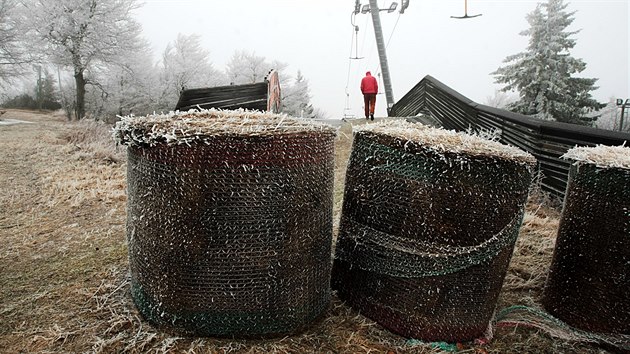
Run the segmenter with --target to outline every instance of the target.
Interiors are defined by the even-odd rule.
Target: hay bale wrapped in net
[[[335,130],[329,126],[269,113],[242,111],[204,110],[136,118],[127,117],[117,124],[113,134],[117,141],[128,146],[128,213],[127,228],[133,300],[142,315],[152,323],[191,334],[208,336],[263,337],[291,333],[301,330],[322,314],[329,304],[332,237],[332,203]]]
[[[568,151],[563,157],[574,161],[569,172],[569,179],[552,263],[544,291],[542,304],[547,311],[576,328],[596,332],[630,335],[630,147],[599,146],[595,147],[579,147]]]
[[[462,341],[482,336],[491,319],[518,233],[535,163],[533,156],[514,148],[474,136],[402,122],[374,124],[356,132],[347,172],[342,215],[333,268],[333,289],[337,289],[341,298],[387,328],[404,336],[431,341]]]

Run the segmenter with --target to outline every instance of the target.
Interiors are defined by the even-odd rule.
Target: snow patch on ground
[[[20,120],[12,119],[0,119],[0,126],[8,125],[23,124],[21,123],[28,124],[33,124],[33,122],[24,121]]]

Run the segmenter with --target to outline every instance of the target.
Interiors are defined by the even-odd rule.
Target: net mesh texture
[[[518,233],[535,163],[533,156],[516,149],[469,135],[400,122],[371,125],[356,132],[347,171],[341,222],[332,275],[333,287],[342,299],[385,327],[404,336],[430,341],[459,342],[483,336],[491,319]]]
[[[565,157],[574,161],[570,169],[569,178],[553,259],[543,295],[543,306],[548,312],[574,327],[591,332],[630,335],[630,147],[598,147],[589,148],[576,148],[568,152]]]
[[[297,332],[305,328],[324,312],[330,301],[330,276],[332,233],[332,203],[335,130],[327,126],[274,114],[245,111],[203,110],[199,112],[174,113],[137,118],[125,117],[114,130],[115,140],[128,146],[128,211],[127,230],[133,299],[141,314],[152,323],[176,331],[194,335],[249,338],[278,336]]]

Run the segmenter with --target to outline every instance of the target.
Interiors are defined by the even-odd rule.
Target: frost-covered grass
[[[334,191],[333,218],[335,225],[335,230],[334,235],[336,236],[338,230],[340,213],[341,213],[344,189],[345,181],[345,174],[351,150],[352,140],[352,126],[349,124],[344,124],[338,131],[335,147],[335,153],[336,157],[335,162],[335,182]]]
[[[36,122],[0,128],[0,180],[3,184],[0,190],[0,269],[0,352],[57,353],[77,352],[180,353],[439,353],[439,346],[409,341],[386,330],[342,303],[335,296],[326,316],[302,334],[271,340],[239,340],[183,337],[156,329],[141,318],[132,303],[129,292],[127,249],[125,238],[125,154],[115,150],[108,127],[92,123],[63,123],[65,118],[10,111],[4,117]],[[499,302],[499,308],[516,304],[535,305],[539,298],[550,259],[560,212],[541,194],[536,194],[527,204],[527,213]],[[551,338],[535,329],[501,327],[496,330],[494,340],[488,344],[464,343],[460,346],[465,353],[512,353],[571,352],[597,353],[602,351],[595,347]],[[340,129],[336,143],[335,219],[340,214],[345,170],[351,146],[351,127],[347,124]]]

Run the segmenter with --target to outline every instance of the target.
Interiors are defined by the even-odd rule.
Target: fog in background
[[[150,42],[157,57],[179,33],[201,35],[204,47],[210,51],[210,57],[216,68],[223,69],[235,50],[247,50],[272,60],[278,60],[290,64],[285,73],[295,76],[298,68],[309,81],[313,105],[326,111],[331,118],[340,118],[346,113],[362,117],[362,97],[358,88],[360,79],[368,69],[375,75],[379,72],[379,63],[370,14],[356,15],[356,23],[360,29],[358,35],[358,55],[364,59],[350,61],[348,57],[356,55],[352,38],[354,30],[350,23],[354,0],[310,0],[306,1],[274,0],[207,1],[201,0],[145,0],[144,6],[137,10],[137,18],[143,26],[145,36]],[[460,16],[464,13],[464,0],[411,0],[405,14],[381,12],[381,18],[387,52],[395,100],[399,99],[426,75],[431,75],[476,102],[483,103],[499,88],[490,74],[501,65],[506,56],[525,51],[528,38],[518,34],[529,27],[525,16],[534,10],[538,1],[528,0],[468,0],[468,15],[482,13],[480,17],[464,20],[451,19],[451,15]],[[580,76],[599,78],[597,91],[593,92],[594,97],[603,102],[611,97],[628,98],[630,90],[629,67],[629,8],[627,0],[567,0],[567,11],[576,11],[575,20],[569,30],[581,30],[574,38],[578,41],[571,55],[586,62],[587,68]],[[386,116],[385,94],[379,94],[377,100],[377,116]],[[389,7],[390,1],[378,1],[381,8]]]

